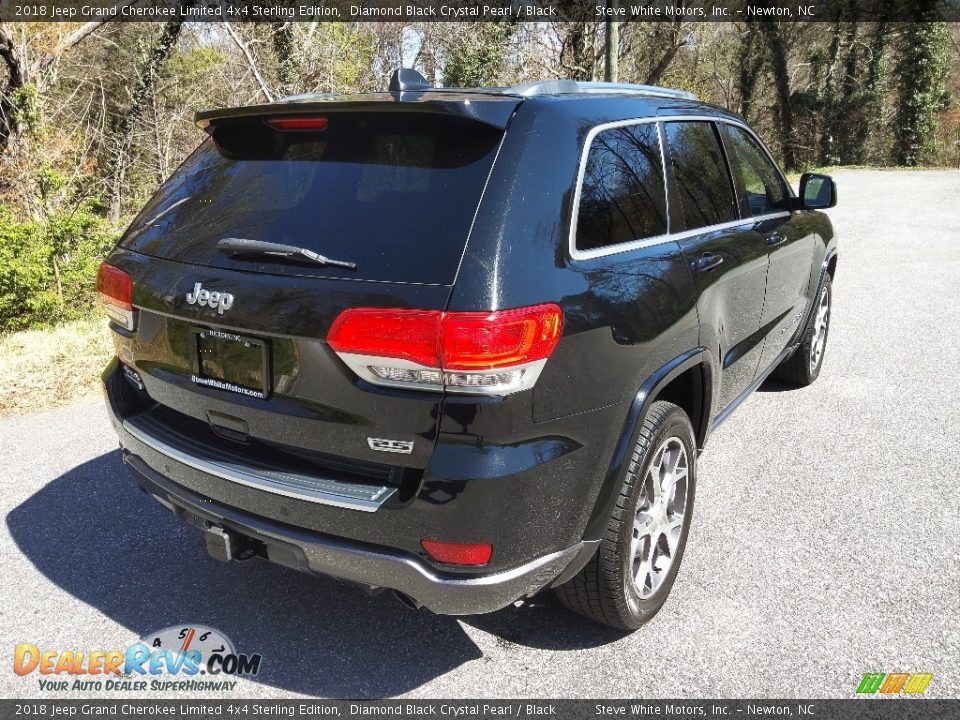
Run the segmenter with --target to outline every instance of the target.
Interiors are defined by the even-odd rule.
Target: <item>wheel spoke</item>
[[[669,523],[664,533],[664,537],[666,538],[671,559],[675,557],[680,538],[682,531],[683,518],[681,517]]]
[[[635,555],[633,564],[634,570],[634,584],[643,595],[643,589],[646,584],[652,569],[652,552],[643,552],[643,541],[639,541],[639,549],[637,555]]]
[[[654,592],[658,589],[669,570],[671,562],[670,556],[663,553],[660,544],[663,538],[658,538],[658,543],[655,547],[655,551],[651,553],[651,582],[650,580],[651,591]]]
[[[830,299],[828,289],[824,288],[821,294],[819,306],[816,314],[810,351],[810,370],[814,372],[820,364],[825,346],[829,323],[830,303]]]
[[[684,523],[687,489],[691,471],[686,446],[678,437],[672,436],[663,441],[652,456],[637,505],[630,543],[630,565],[635,589],[641,598],[649,598],[658,591],[669,572],[678,551]]]
[[[663,493],[669,495],[670,491],[680,482],[687,478],[688,473],[686,468],[681,468],[678,472],[672,473],[665,479],[663,487]]]
[[[661,470],[659,465],[655,471],[652,467],[648,477],[651,487],[650,498],[653,504],[659,501],[662,493],[661,480]]]
[[[675,456],[670,470],[673,475],[675,475],[686,467],[686,454],[682,445],[678,444],[676,447]]]

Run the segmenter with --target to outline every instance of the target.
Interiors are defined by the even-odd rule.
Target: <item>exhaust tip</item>
[[[408,595],[397,590],[393,590],[392,593],[395,598],[403,605],[409,609],[414,610],[418,610],[422,605]]]

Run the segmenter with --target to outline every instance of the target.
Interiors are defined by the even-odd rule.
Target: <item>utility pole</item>
[[[615,15],[613,11],[619,6],[619,0],[607,0],[607,7],[610,12],[605,22],[605,57],[604,80],[608,82],[617,82],[619,74],[618,67],[619,25]]]

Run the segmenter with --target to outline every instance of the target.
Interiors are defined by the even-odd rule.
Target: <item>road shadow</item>
[[[545,592],[516,606],[494,613],[460,618],[464,623],[493,635],[498,645],[505,648],[515,645],[547,650],[566,651],[596,647],[618,641],[632,633],[600,625],[595,622],[566,610],[552,592]]]
[[[131,630],[137,638],[159,629],[183,623],[203,624],[219,629],[234,641],[241,652],[259,652],[265,660],[258,681],[300,694],[340,698],[381,698],[406,693],[484,654],[455,618],[408,610],[386,593],[371,597],[336,582],[302,574],[257,560],[223,565],[206,555],[202,536],[137,489],[115,450],[82,464],[54,480],[6,515],[7,526],[18,548],[53,583]],[[619,636],[557,607],[551,596],[492,614],[462,620],[501,639],[502,643],[569,651],[613,641]]]
[[[766,392],[775,393],[795,391],[799,389],[796,385],[792,385],[770,377],[768,377],[757,389],[758,392]]]

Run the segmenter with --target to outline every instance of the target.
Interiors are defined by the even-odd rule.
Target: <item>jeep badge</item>
[[[186,299],[189,304],[195,304],[217,309],[218,314],[222,314],[233,306],[234,296],[230,293],[215,291],[211,291],[203,288],[202,283],[198,282],[194,286],[193,291],[186,294]]]

